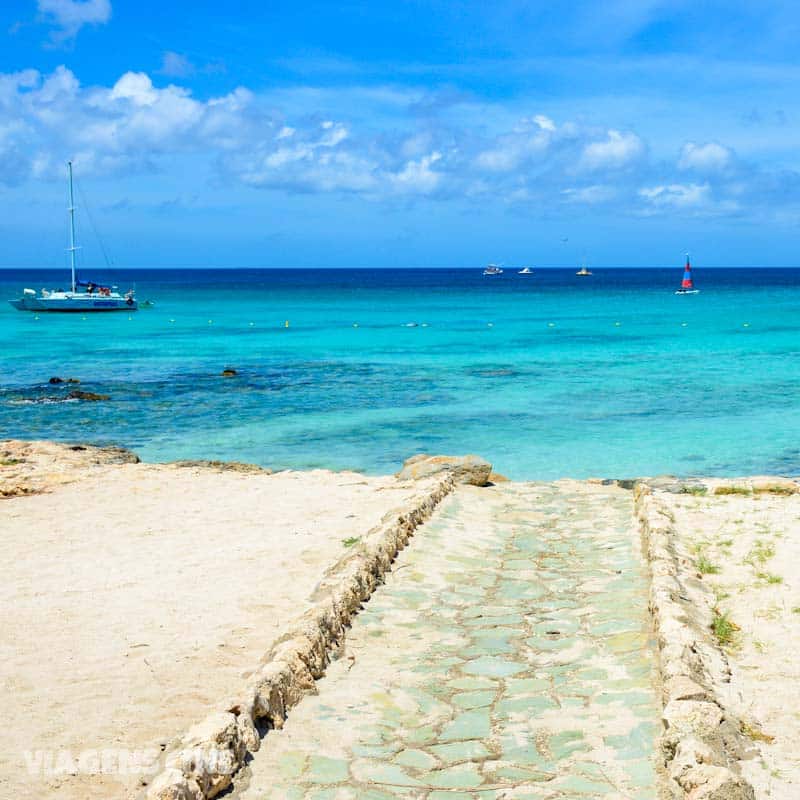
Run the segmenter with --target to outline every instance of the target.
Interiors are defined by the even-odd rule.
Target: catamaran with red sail
[[[691,270],[689,255],[687,254],[683,277],[681,287],[675,291],[675,295],[694,294],[699,293],[699,290],[694,287]]]

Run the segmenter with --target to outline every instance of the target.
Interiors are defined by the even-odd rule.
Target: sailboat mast
[[[71,292],[76,293],[76,260],[75,253],[77,249],[75,242],[75,231],[74,216],[75,208],[74,204],[73,185],[72,162],[68,161],[69,188],[69,204],[70,234],[70,245],[69,249],[70,253],[71,273]]]

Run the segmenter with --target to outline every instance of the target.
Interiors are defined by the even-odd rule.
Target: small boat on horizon
[[[483,274],[485,276],[491,276],[503,274],[503,269],[498,266],[499,265],[490,264],[484,269]]]
[[[72,165],[71,160],[68,164],[70,239],[71,290],[67,291],[62,289],[52,290],[42,289],[38,296],[34,289],[25,288],[20,299],[8,301],[16,310],[39,312],[79,312],[136,311],[138,306],[133,289],[122,295],[115,291],[117,287],[104,285],[91,281],[78,281],[76,275],[76,252],[79,248],[76,245],[74,216],[75,212]]]
[[[529,267],[525,267],[517,272],[519,273],[517,274],[524,275],[528,275],[533,274],[533,272]]]
[[[580,277],[591,276],[594,274],[586,268],[584,264],[575,274]]]
[[[687,252],[686,259],[686,264],[684,268],[684,272],[681,287],[674,292],[677,295],[698,294],[699,290],[694,287],[689,256]]]

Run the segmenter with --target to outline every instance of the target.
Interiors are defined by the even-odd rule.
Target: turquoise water
[[[24,288],[63,285],[64,272],[0,271],[0,438],[47,438],[123,444],[149,460],[208,458],[247,460],[276,468],[352,468],[372,473],[392,471],[413,452],[479,453],[492,460],[497,470],[517,479],[600,476],[624,477],[660,473],[729,475],[762,472],[800,474],[800,351],[800,270],[696,270],[700,295],[677,297],[672,293],[682,274],[680,270],[597,270],[592,278],[575,278],[574,271],[541,270],[528,277],[511,272],[485,279],[479,270],[134,271],[97,277],[126,286],[134,278],[139,299],[151,298],[156,306],[130,315],[34,315],[13,310],[6,302]],[[47,384],[52,375],[79,377],[83,389],[111,395],[106,402],[63,401],[70,387]],[[234,379],[219,376],[225,366],[239,371]]]

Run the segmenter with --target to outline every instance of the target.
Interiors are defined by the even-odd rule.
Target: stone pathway
[[[654,687],[655,658],[646,615],[646,581],[633,525],[631,493],[617,488],[563,481],[557,484],[507,484],[487,489],[458,488],[400,556],[392,572],[355,621],[343,651],[319,684],[319,695],[307,698],[293,711],[283,730],[270,732],[233,794],[247,800],[539,800],[550,799],[655,800],[655,742],[659,729],[658,697]]]

